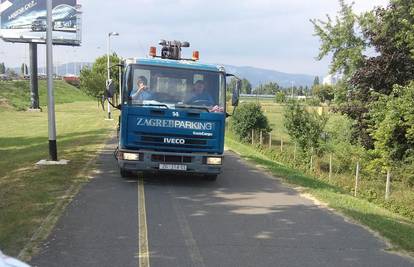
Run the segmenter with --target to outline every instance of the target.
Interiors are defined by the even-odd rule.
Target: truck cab
[[[220,172],[224,161],[223,157],[226,111],[226,75],[224,67],[210,64],[205,64],[198,62],[198,52],[193,53],[192,59],[181,59],[181,52],[182,43],[176,41],[170,42],[163,41],[161,55],[157,57],[155,48],[151,48],[151,58],[133,59],[126,60],[122,86],[122,97],[117,158],[120,170],[121,176],[126,177],[135,172],[166,172],[200,174],[209,180],[215,180]],[[233,101],[237,106],[238,92],[238,87],[233,97]]]

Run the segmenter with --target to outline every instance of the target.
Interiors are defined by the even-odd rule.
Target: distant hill
[[[303,74],[291,74],[277,71],[273,70],[259,68],[247,66],[241,66],[224,65],[227,72],[234,74],[242,78],[248,79],[254,88],[261,84],[265,84],[271,82],[275,82],[284,87],[290,87],[293,81],[293,86],[312,86],[315,76]]]
[[[284,87],[290,87],[292,81],[295,86],[312,86],[315,76],[303,74],[293,74],[267,69],[259,68],[248,66],[242,66],[224,65],[227,72],[235,74],[240,77],[249,80],[253,87],[257,87],[261,84],[265,84],[271,82],[275,82]],[[59,75],[63,76],[67,74],[79,75],[80,71],[82,67],[90,66],[94,63],[86,62],[74,62],[70,63],[58,65],[57,70]],[[46,67],[39,67],[39,73],[46,73]],[[18,73],[20,73],[20,68],[13,68]],[[54,71],[56,74],[56,66],[54,66]]]

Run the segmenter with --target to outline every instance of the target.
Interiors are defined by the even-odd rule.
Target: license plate
[[[186,171],[187,169],[187,165],[173,164],[160,164],[159,167],[160,170],[171,170]]]

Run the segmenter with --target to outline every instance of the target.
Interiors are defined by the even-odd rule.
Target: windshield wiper
[[[208,108],[207,107],[197,106],[190,105],[184,104],[178,104],[180,105],[175,105],[176,108],[189,108],[196,109],[207,110],[205,111],[210,112]]]

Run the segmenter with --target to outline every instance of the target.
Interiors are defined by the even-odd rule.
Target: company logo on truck
[[[164,143],[171,144],[185,144],[185,140],[184,139],[174,138],[164,138]]]
[[[137,126],[157,127],[166,128],[191,129],[189,130],[213,130],[214,128],[214,123],[212,122],[206,122],[188,121],[184,120],[164,119],[151,119],[138,117],[137,120]]]

